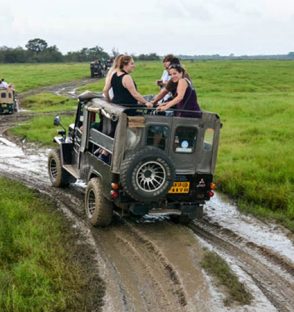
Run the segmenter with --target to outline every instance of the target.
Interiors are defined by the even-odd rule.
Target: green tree
[[[28,50],[34,53],[40,53],[44,51],[48,46],[47,42],[45,40],[38,38],[34,38],[36,39],[29,40],[27,44],[25,46]]]

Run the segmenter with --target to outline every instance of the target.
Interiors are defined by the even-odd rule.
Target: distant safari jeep
[[[103,77],[105,74],[105,69],[103,63],[102,64],[100,60],[98,60],[90,63],[90,66],[91,78],[98,77]]]
[[[114,209],[122,215],[133,214],[139,216],[150,214],[168,214],[175,220],[182,223],[186,223],[195,218],[203,216],[203,204],[213,196],[214,185],[212,181],[216,162],[221,123],[218,115],[214,113],[204,112],[197,118],[174,117],[171,113],[157,116],[154,109],[138,108],[132,108],[109,103],[95,95],[87,93],[80,96],[74,125],[70,125],[67,137],[65,129],[59,132],[60,136],[53,139],[60,147],[50,152],[48,160],[49,177],[54,187],[63,187],[78,179],[84,181],[87,185],[85,196],[85,208],[87,217],[93,225],[104,226],[110,224]],[[55,125],[61,125],[58,115],[55,119]]]
[[[16,111],[17,111],[17,102],[14,90],[12,88],[4,89],[1,88],[0,91],[0,113],[6,113],[11,114]]]

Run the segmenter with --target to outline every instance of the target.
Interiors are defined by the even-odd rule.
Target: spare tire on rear
[[[175,176],[175,169],[173,163],[165,152],[158,148],[152,146],[148,146],[144,148],[127,154],[121,166],[121,183],[126,193],[137,201],[145,202],[156,201],[164,196],[172,186]]]

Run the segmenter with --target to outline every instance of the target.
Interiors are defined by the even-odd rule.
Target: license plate
[[[169,193],[177,194],[184,193],[189,193],[190,183],[191,182],[174,182],[173,185],[168,192]]]

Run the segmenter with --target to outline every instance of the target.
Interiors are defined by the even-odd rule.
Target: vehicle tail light
[[[216,188],[216,184],[214,183],[210,183],[210,188],[211,190],[215,190]]]
[[[115,190],[111,190],[111,198],[114,200],[118,198],[119,196],[119,192]]]
[[[118,190],[119,188],[119,184],[117,183],[111,183],[111,186],[112,190]]]
[[[208,193],[207,193],[209,197],[213,197],[214,196],[214,192],[212,191],[208,191]]]

